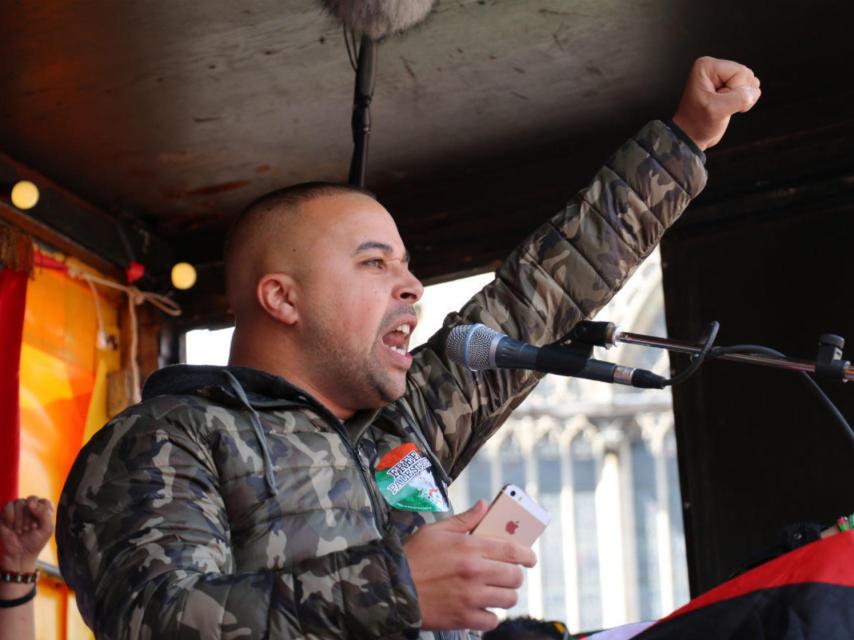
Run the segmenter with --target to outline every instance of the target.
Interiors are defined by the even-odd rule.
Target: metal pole
[[[812,362],[790,358],[779,358],[757,354],[730,354],[714,355],[714,349],[708,357],[793,371],[800,371],[808,373],[815,373],[816,364]],[[632,333],[617,331],[614,336],[613,341],[669,350],[677,353],[692,354],[700,354],[702,346],[691,342]],[[844,381],[854,380],[854,367],[849,366],[844,369],[843,377]]]
[[[351,123],[354,142],[354,146],[349,175],[349,183],[364,189],[366,178],[368,148],[371,126],[370,104],[373,96],[377,58],[377,44],[369,37],[363,34],[359,48],[354,95],[354,103]]]

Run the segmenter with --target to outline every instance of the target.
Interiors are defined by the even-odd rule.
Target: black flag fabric
[[[634,640],[847,640],[854,639],[854,531],[846,531],[801,547],[728,581],[697,598],[636,636]]]

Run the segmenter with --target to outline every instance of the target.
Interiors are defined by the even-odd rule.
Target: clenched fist
[[[745,112],[752,108],[761,94],[759,81],[751,69],[736,62],[708,57],[701,57],[695,61],[673,120],[700,148],[704,150],[718,143],[726,130],[731,116],[736,113]]]
[[[10,501],[5,504],[0,515],[0,543],[3,547],[2,570],[30,573],[35,569],[37,557],[47,543],[54,530],[54,516],[53,507],[49,500],[30,496],[29,498]]]

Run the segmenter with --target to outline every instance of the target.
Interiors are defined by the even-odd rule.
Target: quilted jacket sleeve
[[[515,249],[496,273],[496,279],[473,297],[460,312],[447,316],[445,329],[457,324],[480,322],[524,342],[541,345],[562,339],[578,321],[589,318],[607,303],[658,243],[662,235],[706,184],[703,159],[663,122],[652,121],[627,141],[603,166],[588,185],[558,213]],[[442,331],[416,354],[403,403],[417,419],[432,449],[447,472],[454,478],[479,448],[534,387],[539,375],[526,371],[504,370],[473,373],[445,359]]]
[[[58,512],[57,537],[62,573],[76,594],[81,613],[98,638],[118,640],[165,638],[194,640],[228,638],[389,638],[418,637],[420,611],[400,541],[392,531],[375,542],[294,564],[283,570],[236,571],[226,506],[218,489],[217,468],[209,448],[191,429],[130,410],[98,433],[81,452],[66,484]]]

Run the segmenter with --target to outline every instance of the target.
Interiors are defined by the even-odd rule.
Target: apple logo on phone
[[[519,527],[519,521],[508,521],[506,524],[505,529],[508,534],[513,535]]]

